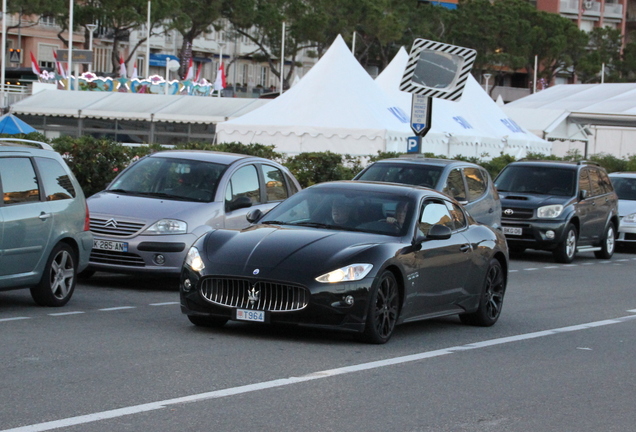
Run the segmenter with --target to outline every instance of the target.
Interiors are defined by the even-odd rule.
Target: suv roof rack
[[[0,138],[0,145],[3,146],[12,146],[10,145],[16,146],[31,147],[36,146],[41,149],[48,150],[53,150],[52,146],[48,144],[41,142],[32,140],[12,138]]]
[[[581,165],[585,164],[589,165],[600,166],[600,164],[596,162],[585,160],[579,160],[578,162],[577,160],[577,165]]]

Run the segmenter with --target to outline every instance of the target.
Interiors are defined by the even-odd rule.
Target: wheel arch
[[[389,265],[382,271],[390,271],[394,276],[398,284],[398,290],[400,298],[399,300],[400,310],[400,316],[402,310],[404,306],[405,296],[405,281],[404,276],[402,272],[396,265]]]
[[[500,263],[504,272],[505,286],[507,289],[508,275],[509,268],[508,261],[503,252],[499,251],[497,251],[493,257],[495,259]]]

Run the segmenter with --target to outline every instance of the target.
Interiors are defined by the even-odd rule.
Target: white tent
[[[529,151],[550,154],[552,145],[521,127],[509,118],[481,87],[470,74],[460,102],[455,102],[438,99],[433,99],[431,129],[422,140],[422,152],[430,152],[450,157],[458,155],[481,157],[486,152],[491,158],[502,152],[522,158]],[[406,50],[402,47],[386,69],[376,78],[376,82],[395,102],[404,111],[410,113],[412,94],[400,91],[399,87],[408,58]]]
[[[557,85],[510,103],[504,107],[504,111],[518,122],[538,135],[555,142],[555,146],[560,150],[554,153],[563,153],[568,150],[577,149],[583,153],[607,153],[621,157],[636,153],[636,83],[606,83],[602,84],[573,84]]]
[[[405,151],[407,137],[412,135],[406,114],[392,103],[352,55],[342,37],[338,36],[327,52],[297,84],[267,105],[242,116],[217,125],[217,142],[236,142],[275,145],[277,151],[292,154],[316,151],[329,151],[354,155],[370,155],[382,151]]]

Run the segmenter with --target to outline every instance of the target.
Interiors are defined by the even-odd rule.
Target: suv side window
[[[226,191],[226,201],[230,202],[240,197],[248,197],[253,204],[260,203],[260,192],[259,181],[257,171],[255,165],[249,165],[239,169],[232,175]]]
[[[609,193],[613,191],[613,186],[605,170],[599,170],[600,182],[601,188],[602,186],[603,193]]]
[[[487,182],[483,172],[476,168],[464,168],[464,173],[468,187],[469,202],[475,201],[484,195],[486,191],[487,186]]]
[[[446,184],[444,187],[443,192],[457,200],[461,202],[466,200],[466,193],[465,189],[462,174],[460,169],[454,169],[449,173]]]
[[[43,181],[43,186],[47,201],[70,199],[74,198],[76,194],[75,190],[67,172],[60,164],[59,162],[53,159],[43,158],[37,157],[35,160]]]
[[[580,192],[585,191],[587,192],[587,196],[591,196],[591,189],[589,179],[589,173],[588,169],[583,168],[585,169],[580,170],[579,175],[579,190]]]
[[[600,178],[598,170],[594,169],[590,169],[589,171],[590,175],[590,182],[592,193],[593,196],[597,196],[603,194],[604,192],[600,183]]]
[[[284,176],[281,170],[272,166],[266,165],[262,165],[262,167],[265,183],[266,196],[268,202],[275,201],[280,201],[286,199],[288,195]]]
[[[40,201],[40,191],[35,171],[30,159],[23,157],[8,157],[4,158],[0,158],[0,177],[2,185],[3,199],[3,204],[17,204]]]

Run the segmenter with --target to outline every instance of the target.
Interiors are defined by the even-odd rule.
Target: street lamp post
[[[483,76],[486,80],[485,90],[488,95],[489,93],[489,81],[492,75],[489,73],[485,73],[487,74],[483,74]]]
[[[5,71],[6,63],[5,65],[6,49],[6,10],[7,6],[6,4],[6,0],[2,0],[2,34],[1,36],[0,61],[1,70],[0,75],[0,113],[5,107]]]
[[[146,57],[144,65],[144,76],[147,80],[149,76],[150,49],[150,45],[151,23],[151,1],[149,0],[147,7],[146,42]]]
[[[165,95],[168,95],[169,79],[170,70],[171,71],[179,70],[180,64],[178,61],[171,59],[166,58],[166,68],[165,89]]]
[[[93,56],[93,34],[97,27],[97,24],[87,24],[86,27],[89,31],[89,51],[91,51],[91,56]],[[89,71],[92,71],[93,67],[93,64],[92,60],[89,66]]]
[[[72,80],[73,64],[72,60],[73,42],[73,30],[74,26],[73,22],[74,14],[74,0],[69,0],[69,22],[68,53],[68,65],[69,69],[68,86],[68,90],[72,90]],[[75,90],[79,90],[79,81],[76,76],[76,83]]]

